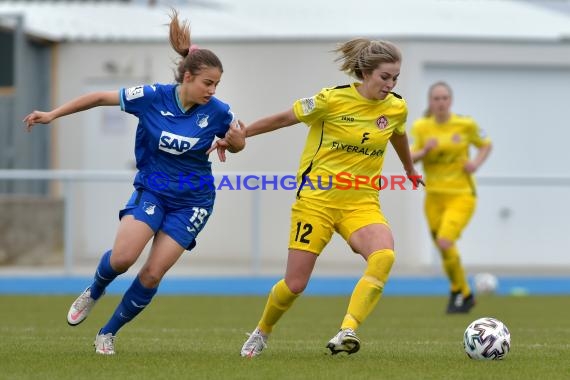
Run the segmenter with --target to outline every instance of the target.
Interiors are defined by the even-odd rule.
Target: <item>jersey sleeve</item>
[[[487,145],[491,143],[491,139],[487,136],[485,131],[480,128],[477,123],[473,120],[472,119],[472,124],[470,130],[469,139],[470,143],[477,147],[478,148]]]
[[[230,108],[228,108],[223,120],[221,130],[217,133],[216,134],[217,137],[222,138],[224,137],[230,126],[231,125],[235,122],[237,122],[237,118]]]
[[[327,89],[323,89],[316,95],[312,97],[299,99],[293,104],[293,110],[298,120],[310,126],[319,120],[323,120],[326,116],[328,112],[328,94],[330,93]]]
[[[156,87],[149,85],[141,85],[128,88],[122,88],[120,91],[120,101],[121,109],[126,112],[135,115],[140,115],[149,105],[156,94]]]

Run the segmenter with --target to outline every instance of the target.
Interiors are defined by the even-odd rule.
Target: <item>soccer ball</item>
[[[497,289],[498,285],[498,281],[497,277],[490,273],[480,273],[475,275],[474,280],[475,289],[477,293],[482,294],[490,294],[494,293]]]
[[[486,317],[473,321],[465,330],[463,342],[465,351],[469,358],[477,360],[499,360],[504,358],[510,352],[510,332],[504,323],[494,318]]]

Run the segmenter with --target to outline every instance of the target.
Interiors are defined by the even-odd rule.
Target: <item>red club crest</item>
[[[388,119],[383,115],[381,115],[376,121],[376,123],[379,129],[385,129],[388,125]]]

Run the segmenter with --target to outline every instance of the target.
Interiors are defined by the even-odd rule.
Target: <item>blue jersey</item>
[[[223,138],[234,118],[229,106],[213,96],[205,105],[195,105],[186,111],[181,106],[177,93],[177,85],[154,84],[120,89],[121,109],[138,117],[139,121],[136,134],[135,151],[137,174],[134,181],[135,188],[150,191],[173,207],[195,206],[210,207],[214,204],[215,194],[211,165],[206,152],[211,146],[216,136]]]

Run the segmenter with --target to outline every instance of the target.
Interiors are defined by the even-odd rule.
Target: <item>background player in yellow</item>
[[[416,176],[405,131],[407,108],[405,101],[392,91],[400,74],[401,54],[398,48],[389,42],[354,39],[338,46],[336,52],[340,54],[341,70],[362,81],[353,84],[324,89],[314,96],[297,100],[291,109],[256,121],[245,130],[248,137],[304,122],[310,127],[299,169],[297,198],[292,207],[289,249],[285,277],[272,287],[259,323],[242,347],[241,355],[247,357],[258,356],[266,346],[266,341],[274,326],[306,287],[318,257],[336,231],[345,239],[353,251],[367,261],[366,271],[355,287],[339,332],[326,345],[334,355],[339,352],[355,353],[360,347],[360,341],[354,332],[374,308],[380,297],[394,261],[394,245],[392,233],[380,209],[378,185],[369,180],[380,174],[388,141],[394,147],[408,176]],[[354,179],[351,185],[339,180],[338,173],[344,173],[344,179]],[[213,147],[223,152],[224,140],[219,140]]]
[[[473,214],[476,206],[476,190],[473,174],[485,161],[491,150],[491,140],[484,136],[476,123],[472,118],[451,113],[452,93],[450,86],[443,82],[437,82],[430,87],[428,93],[429,107],[425,116],[415,121],[412,128],[413,143],[412,148],[412,155],[414,162],[421,160],[423,164],[426,193],[424,208],[428,224],[434,240],[441,255],[444,269],[450,281],[451,293],[447,309],[447,313],[467,313],[475,304],[475,299],[468,283],[456,244],[457,240]],[[473,161],[469,156],[469,149],[472,144],[479,150]]]

